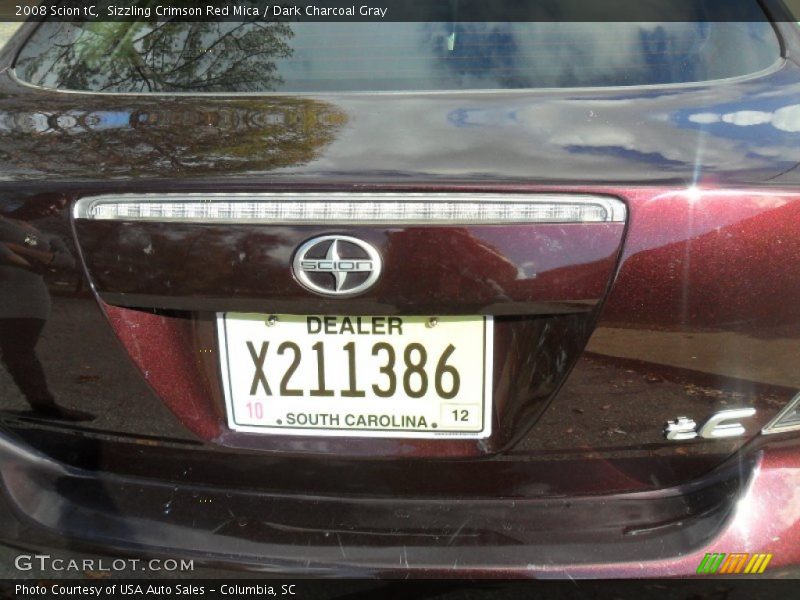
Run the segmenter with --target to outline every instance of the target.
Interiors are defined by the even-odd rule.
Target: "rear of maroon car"
[[[25,23],[0,55],[0,395],[1,539],[16,547],[141,556],[183,557],[236,568],[308,575],[612,577],[694,575],[707,553],[770,554],[764,573],[781,573],[800,561],[800,448],[797,441],[800,343],[800,143],[800,34],[774,3],[741,2],[751,20],[644,23],[505,22],[349,23]]]

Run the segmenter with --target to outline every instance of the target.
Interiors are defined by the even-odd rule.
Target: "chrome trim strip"
[[[515,223],[573,223],[604,222],[624,223],[627,215],[626,206],[621,200],[607,196],[558,194],[420,193],[389,192],[385,193],[259,193],[115,194],[91,196],[78,199],[73,208],[74,219],[149,222],[305,224],[316,223],[349,225],[388,224],[492,224]],[[96,215],[96,208],[111,205],[137,204],[159,208],[159,214],[169,205],[193,204],[195,208],[217,205],[223,212],[243,203],[250,204],[252,209],[278,209],[283,205],[287,208],[303,203],[318,203],[318,213],[325,213],[325,206],[346,203],[361,205],[386,205],[386,211],[396,210],[398,214],[387,214],[385,218],[376,217],[365,219],[319,217],[273,218],[251,215],[232,217],[208,215],[189,216],[141,215]],[[434,218],[426,212],[426,206],[433,206],[439,203],[447,203],[452,210],[471,207],[474,211],[488,204],[535,209],[594,209],[594,218],[560,218],[544,216],[535,218],[513,218],[477,216],[473,218]],[[414,205],[419,209],[415,215],[403,217],[397,207]],[[373,209],[370,214],[379,215],[381,210]]]
[[[767,435],[795,431],[800,430],[800,418],[788,425],[782,426],[779,423],[790,414],[800,409],[800,393],[797,393],[773,419],[762,428],[761,433]]]
[[[388,90],[326,91],[271,91],[249,92],[187,92],[175,91],[153,92],[114,92],[94,90],[78,90],[45,86],[22,79],[16,72],[16,58],[12,67],[7,70],[9,77],[18,85],[38,91],[66,95],[138,97],[246,98],[270,98],[283,97],[320,98],[336,100],[365,96],[419,97],[488,95],[513,97],[528,96],[532,94],[565,94],[607,92],[646,91],[696,89],[708,88],[747,82],[776,73],[791,62],[781,55],[770,65],[755,72],[709,80],[691,81],[687,82],[635,85],[527,88],[456,89],[452,90]]]

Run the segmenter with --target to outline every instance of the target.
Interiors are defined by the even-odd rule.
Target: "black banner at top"
[[[800,5],[800,1],[788,0],[357,0],[274,1],[270,0],[0,0],[0,21],[52,20],[71,21],[235,21],[274,20],[321,22],[329,21],[404,22],[450,21],[455,22],[579,22],[634,22],[789,21],[796,20],[788,6]]]

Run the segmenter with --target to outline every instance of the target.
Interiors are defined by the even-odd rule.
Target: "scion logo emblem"
[[[343,297],[359,294],[370,288],[379,278],[382,266],[380,254],[373,246],[357,238],[341,235],[328,235],[309,239],[298,248],[293,259],[293,271],[298,282],[309,290],[322,295]]]

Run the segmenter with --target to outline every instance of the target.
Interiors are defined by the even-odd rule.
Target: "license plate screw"
[[[278,321],[278,317],[274,315],[270,315],[266,320],[266,324],[268,327],[272,327],[276,325]]]
[[[434,327],[438,324],[439,320],[437,317],[430,317],[427,322],[426,326],[429,328],[433,328]]]

